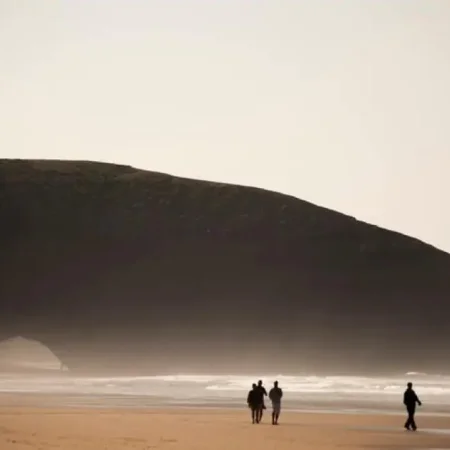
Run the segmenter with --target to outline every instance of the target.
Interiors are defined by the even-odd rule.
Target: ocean
[[[399,376],[387,377],[292,375],[273,374],[264,376],[219,375],[176,374],[155,376],[90,377],[73,375],[69,372],[61,372],[52,370],[42,374],[0,373],[0,393],[17,394],[25,398],[31,395],[36,398],[64,399],[64,403],[72,406],[145,407],[161,406],[196,407],[245,407],[246,397],[252,383],[262,378],[267,391],[277,379],[284,392],[283,409],[305,411],[328,412],[370,412],[403,413],[402,396],[407,382],[412,381],[417,392],[423,403],[422,413],[433,413],[450,414],[450,376],[408,373]]]

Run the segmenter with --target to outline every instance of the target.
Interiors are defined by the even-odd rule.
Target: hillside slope
[[[369,371],[390,368],[413,370],[445,367],[450,344],[447,323],[450,288],[450,256],[417,240],[358,221],[353,218],[292,197],[259,189],[184,179],[122,166],[88,162],[0,160],[0,260],[2,275],[0,290],[0,339],[20,335],[42,341],[71,368],[103,367],[120,368],[143,366],[158,370],[219,370],[250,369],[317,370],[356,368]]]

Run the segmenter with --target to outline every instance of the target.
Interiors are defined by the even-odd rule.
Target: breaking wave
[[[429,404],[450,404],[450,377],[413,372],[409,372],[403,376],[397,377],[316,376],[286,376],[281,374],[273,376],[205,375],[197,375],[187,374],[133,377],[81,377],[73,376],[69,373],[61,374],[47,374],[39,376],[28,376],[13,374],[0,374],[0,392],[16,392],[81,395],[100,395],[118,396],[122,395],[203,401],[224,399],[242,401],[252,384],[261,378],[266,386],[271,386],[274,380],[278,380],[288,399],[303,401],[327,399],[344,400],[361,399],[365,401],[392,401],[398,403],[407,381],[413,381],[417,387],[421,397]]]

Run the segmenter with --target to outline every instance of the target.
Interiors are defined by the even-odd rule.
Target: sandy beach
[[[419,431],[415,433],[402,430],[403,417],[392,415],[311,414],[283,413],[279,427],[270,425],[269,414],[265,415],[262,425],[251,425],[248,410],[190,409],[113,409],[9,407],[2,406],[0,410],[0,450],[58,449],[71,450],[148,450],[152,449],[215,450],[245,450],[256,445],[260,450],[307,449],[428,449],[450,449],[450,436],[445,430],[450,425],[448,417],[418,416]]]

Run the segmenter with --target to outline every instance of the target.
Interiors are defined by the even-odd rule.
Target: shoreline
[[[139,395],[126,395],[120,394],[115,396],[105,395],[88,395],[82,394],[68,395],[63,393],[59,394],[12,392],[0,392],[0,410],[7,408],[14,409],[26,408],[37,409],[80,410],[106,410],[129,411],[151,410],[170,411],[182,410],[187,412],[192,411],[207,411],[240,412],[248,410],[244,400],[238,401],[205,400],[197,401],[150,397]],[[335,402],[322,403],[318,402],[305,404],[297,401],[285,401],[281,407],[284,414],[344,415],[405,417],[406,413],[403,407],[375,408],[368,402],[343,403]],[[435,408],[429,409],[422,407],[417,410],[417,417],[445,418],[450,419],[450,407],[442,404],[442,408]],[[270,401],[266,400],[267,411],[271,410]]]
[[[205,376],[180,374],[138,377],[76,377],[69,373],[62,375],[54,374],[43,376],[7,373],[1,373],[0,378],[0,401],[11,403],[19,402],[25,406],[44,403],[55,407],[68,403],[72,406],[99,407],[130,407],[143,406],[147,408],[156,407],[199,407],[203,408],[218,407],[225,409],[235,408],[240,409],[244,406],[248,390],[254,380],[246,376],[236,375]],[[345,378],[330,376],[321,378],[316,376],[293,377],[281,375],[276,377],[280,382],[285,393],[283,404],[283,410],[306,412],[329,412],[396,415],[404,413],[402,398],[405,386],[404,380],[394,379],[349,377]],[[426,415],[433,414],[450,415],[450,377],[426,376],[422,374],[413,374],[417,377],[418,392],[424,403],[419,413]],[[263,379],[267,386],[272,382],[266,375]],[[9,401],[14,395],[15,401]]]

